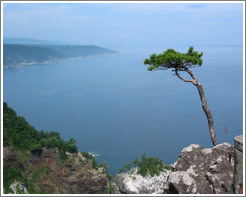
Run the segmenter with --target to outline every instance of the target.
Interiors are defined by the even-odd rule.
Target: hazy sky
[[[133,3],[67,3],[4,3],[3,10],[3,33],[4,37],[24,37],[37,39],[56,40],[85,44],[92,44],[110,48],[151,46],[170,45],[185,45],[238,44],[243,44],[243,3],[150,3]]]

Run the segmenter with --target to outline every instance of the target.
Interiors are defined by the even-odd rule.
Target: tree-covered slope
[[[77,58],[82,57],[99,55],[110,54],[116,53],[116,51],[96,46],[81,46],[59,45],[34,45],[14,44],[3,44],[3,66],[6,68],[11,68],[25,65],[34,64],[40,64],[57,62],[65,60],[69,58]]]
[[[79,152],[75,141],[72,137],[70,140],[66,141],[61,138],[58,132],[51,131],[51,132],[38,131],[27,122],[24,117],[18,116],[14,110],[12,109],[4,102],[3,105],[3,179],[4,193],[30,193],[34,194],[49,193],[62,193],[66,194],[71,193],[83,194],[96,193],[107,193],[108,187],[108,181],[109,175],[107,171],[107,167],[103,164],[98,165],[94,157],[86,152]]]
[[[78,152],[78,148],[76,146],[76,141],[72,138],[68,141],[61,140],[59,133],[54,131],[48,132],[42,131],[38,131],[27,122],[24,117],[18,116],[14,110],[8,106],[5,101],[3,104],[3,144],[11,146],[16,149],[23,150],[23,151],[30,150],[30,151],[39,149],[45,147],[49,148],[52,147],[57,147],[62,155],[68,152],[73,153]]]

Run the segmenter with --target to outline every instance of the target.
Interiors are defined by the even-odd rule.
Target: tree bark
[[[177,69],[174,70],[177,76],[181,79],[186,82],[190,82],[197,87],[200,97],[202,103],[202,107],[204,111],[208,121],[208,123],[210,134],[211,139],[214,146],[218,145],[218,143],[216,137],[214,126],[214,123],[212,115],[207,105],[207,102],[203,88],[201,83],[198,82],[198,80],[188,68],[184,67],[184,70],[182,71],[186,71],[194,80],[187,80],[180,76]]]
[[[202,104],[202,107],[206,115],[208,122],[208,123],[210,134],[211,139],[214,146],[218,145],[218,143],[216,137],[214,126],[214,123],[212,115],[207,105],[207,101],[205,95],[202,85],[198,82],[194,83],[193,83],[197,88],[199,93]]]

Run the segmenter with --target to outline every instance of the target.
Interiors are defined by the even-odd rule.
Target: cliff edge
[[[24,152],[15,150],[10,146],[4,146],[3,152],[4,170],[5,176],[4,185],[9,184],[9,190],[4,192],[8,193],[30,193],[43,194],[47,193],[52,194],[99,194],[107,193],[108,183],[107,171],[105,167],[93,167],[92,160],[87,158],[80,152],[71,154],[72,153],[67,153],[68,157],[66,160],[61,160],[58,148],[44,148],[33,151],[28,151]],[[20,175],[11,180],[11,175],[14,173]]]
[[[160,194],[229,194],[234,192],[232,187],[233,183],[234,161],[234,149],[229,143],[224,143],[213,147],[204,149],[199,144],[192,144],[182,150],[171,171],[169,170],[153,177],[136,175],[136,169],[126,172],[118,174],[114,180],[115,184],[115,190],[117,190],[121,193],[136,194],[140,194],[147,193],[151,194],[155,193]]]

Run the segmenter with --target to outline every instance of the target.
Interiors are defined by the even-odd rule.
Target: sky
[[[147,47],[152,47],[164,45],[243,45],[243,3],[158,3],[66,3],[9,3],[5,2],[3,5],[3,37],[21,37],[45,40],[70,42],[85,45],[90,44],[116,49],[120,48]]]

